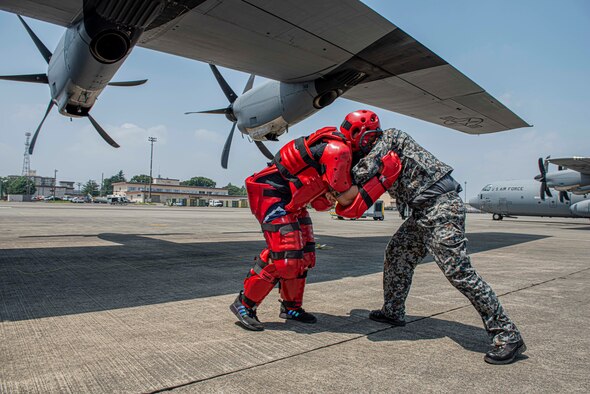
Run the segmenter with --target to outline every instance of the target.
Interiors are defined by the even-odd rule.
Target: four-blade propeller
[[[541,182],[540,191],[540,198],[544,201],[546,196],[551,198],[552,194],[547,184],[547,173],[549,162],[550,155],[545,158],[545,161],[542,157],[538,159],[538,165],[540,173],[539,175],[535,176],[535,180]],[[559,200],[562,204],[566,201],[571,201],[568,191],[561,190],[563,191],[559,191]],[[564,169],[562,166],[558,166],[558,171],[562,171]]]
[[[228,163],[228,159],[234,132],[237,124],[237,119],[233,111],[233,104],[238,97],[223,77],[215,65],[211,64],[209,65],[217,81],[229,102],[229,106],[225,108],[202,111],[186,112],[185,114],[203,113],[208,114],[221,114],[225,115],[227,119],[233,123],[223,148],[221,159],[221,164],[224,169],[227,169]],[[272,160],[274,156],[261,141],[254,141],[256,145],[263,155]],[[249,78],[242,93],[245,93],[252,88],[255,76],[253,73]]]
[[[5,80],[36,83],[49,84],[49,80],[47,74],[29,74],[27,75],[16,75],[0,76],[0,80]],[[43,43],[23,19],[20,15],[18,17],[43,57],[48,64],[52,56],[51,52]],[[88,114],[87,116],[90,122],[102,138],[113,147],[120,147],[97,122],[95,119]],[[29,148],[29,154],[32,154],[41,128],[48,115],[55,103],[54,98],[52,98],[49,103],[47,109],[43,118],[36,130],[31,141]],[[126,87],[143,85],[147,80],[143,79],[144,80],[116,82],[111,82],[107,85],[112,86]]]
[[[540,198],[545,201],[545,196],[552,197],[551,191],[547,185],[546,178],[548,163],[547,159],[550,157],[548,156],[544,162],[543,158],[538,158],[538,165],[540,174],[535,177],[535,179],[541,182],[540,191]]]

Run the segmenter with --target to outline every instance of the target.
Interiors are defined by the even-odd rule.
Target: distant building
[[[74,181],[59,181],[58,186],[56,183],[56,179],[52,177],[44,177],[36,175],[36,171],[30,170],[28,177],[29,179],[33,180],[36,190],[32,196],[53,196],[61,198],[65,196],[74,194]],[[9,179],[19,178],[21,175],[8,175]]]
[[[196,206],[208,206],[210,200],[218,200],[222,202],[224,207],[247,207],[247,196],[230,196],[226,188],[214,188],[194,186],[186,186],[180,185],[180,180],[176,179],[160,178],[154,178],[151,188],[151,202],[162,203],[169,205]],[[142,183],[122,182],[113,183],[113,195],[122,196],[126,197],[130,201],[144,203],[149,201],[149,184]]]

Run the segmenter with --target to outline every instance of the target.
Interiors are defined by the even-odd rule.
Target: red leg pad
[[[289,309],[297,309],[301,307],[303,301],[303,297],[306,279],[304,276],[303,278],[287,279],[282,279],[280,282],[280,293],[285,305]]]
[[[303,209],[298,218],[300,225],[301,229],[304,248],[304,264],[307,269],[312,269],[315,265],[316,260],[315,247],[315,239],[313,231],[313,227],[310,216],[307,210]]]
[[[296,214],[290,213],[286,215],[275,219],[269,224],[275,226],[274,231],[264,230],[264,234],[270,253],[271,260],[277,271],[277,277],[285,279],[293,279],[301,275],[305,268],[302,233],[300,227]]]
[[[244,296],[258,305],[261,303],[274,287],[278,280],[276,267],[272,264],[268,264],[258,275],[253,269],[250,270],[250,274],[244,281]],[[252,305],[245,305],[250,307]]]

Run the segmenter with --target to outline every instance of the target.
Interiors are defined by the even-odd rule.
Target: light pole
[[[153,154],[153,144],[158,141],[156,137],[148,137],[148,141],[149,141],[151,145],[150,156],[150,167],[149,178],[150,176],[149,183],[149,189],[148,202],[152,203],[151,202],[152,198],[151,192],[152,194],[152,174]]]
[[[465,200],[463,201],[467,202],[467,181],[465,181],[464,184],[465,185],[464,189],[465,195]]]
[[[57,169],[54,169],[53,190],[53,196],[55,201],[56,194],[56,190],[57,180],[56,175],[58,171]]]

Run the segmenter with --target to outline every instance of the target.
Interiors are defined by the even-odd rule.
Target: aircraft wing
[[[548,159],[549,162],[553,164],[565,167],[572,170],[577,171],[584,174],[590,175],[590,157],[571,157],[569,158],[564,158]]]
[[[166,3],[163,13],[146,29],[140,40],[139,46],[218,65],[286,82],[310,81],[319,78],[330,80],[341,78],[351,82],[343,97],[366,104],[389,110],[471,134],[480,134],[530,126],[474,82],[406,33],[358,0],[178,0]],[[0,9],[66,26],[81,17],[83,0],[1,0]],[[128,3],[136,0],[104,0],[119,3]]]

